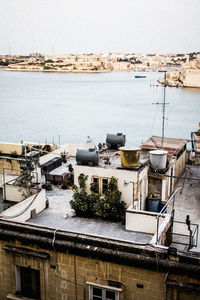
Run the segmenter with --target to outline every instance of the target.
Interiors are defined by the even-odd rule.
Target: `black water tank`
[[[41,166],[43,171],[45,172],[49,172],[53,170],[54,168],[54,162],[51,160],[45,163]]]
[[[110,149],[117,149],[123,146],[125,146],[126,138],[126,136],[121,133],[116,133],[118,134],[107,134],[106,143],[107,147]]]
[[[78,165],[84,165],[93,166],[98,165],[99,159],[99,155],[97,150],[95,149],[77,149],[76,157],[76,161]]]
[[[54,163],[54,169],[57,168],[62,165],[62,158],[60,157],[56,157],[53,159],[52,160]]]

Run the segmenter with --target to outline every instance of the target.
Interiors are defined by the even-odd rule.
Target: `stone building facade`
[[[96,238],[86,235],[32,225],[1,220],[0,227],[0,299],[27,299],[70,300],[103,299],[137,300],[150,299],[154,300],[177,299],[200,299],[200,257],[194,253],[179,252],[167,247],[157,248],[146,245],[139,245],[121,241],[109,240],[100,237]]]

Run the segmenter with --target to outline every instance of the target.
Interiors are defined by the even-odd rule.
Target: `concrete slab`
[[[28,220],[28,222],[50,227],[69,231],[82,233],[96,236],[100,236],[109,238],[133,242],[142,243],[149,243],[154,235],[127,231],[125,230],[125,226],[120,223],[114,223],[97,219],[91,219],[85,218],[73,217],[74,213],[71,209],[69,202],[72,198],[73,191],[69,190],[64,190],[58,187],[59,186],[54,186],[52,191],[47,191],[47,196],[49,200],[49,208],[44,211],[32,219]]]

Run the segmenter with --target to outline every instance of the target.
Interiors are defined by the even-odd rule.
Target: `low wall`
[[[5,211],[1,213],[0,214],[0,218],[8,220],[25,222],[26,221],[31,218],[32,211],[35,210],[34,213],[38,214],[39,213],[45,209],[46,205],[46,190],[41,190],[40,192],[15,205],[9,208]]]
[[[28,194],[29,195],[31,194],[33,195],[37,193],[38,191],[38,190],[34,188],[30,188],[18,186],[12,185],[14,184],[7,183],[6,185],[5,183],[5,187],[3,190],[3,198],[8,201],[19,202],[20,202],[26,199]]]
[[[157,215],[159,214],[152,212],[135,210],[130,207],[129,207],[126,212],[126,230],[134,231],[139,232],[147,233],[151,234],[155,234],[157,229]],[[164,216],[160,218],[159,222],[160,226],[165,219],[165,216]]]
[[[5,183],[6,183],[15,179],[20,175],[3,174],[5,175],[2,174],[4,173],[0,173],[0,188],[3,188],[4,184]]]
[[[158,236],[157,235],[157,231],[154,235],[151,241],[151,244],[156,245],[154,244],[161,245],[166,245],[167,235],[168,231],[170,231],[172,224],[172,220],[171,215],[166,215],[161,224],[159,221],[159,225]]]

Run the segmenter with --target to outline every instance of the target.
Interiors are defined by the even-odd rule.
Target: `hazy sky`
[[[68,53],[88,53],[111,52],[137,52],[160,53],[179,52],[179,53],[196,51],[200,51],[200,0],[91,0],[0,0],[0,54],[28,54],[31,52],[39,52],[45,54]]]

